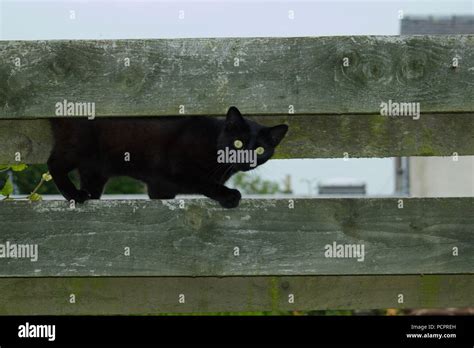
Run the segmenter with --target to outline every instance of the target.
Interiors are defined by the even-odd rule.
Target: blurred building
[[[474,34],[474,16],[463,16],[441,17],[410,17],[408,16],[402,19],[400,33],[402,35],[407,35],[418,34],[422,35],[439,34]]]
[[[362,181],[351,178],[334,178],[318,182],[318,194],[323,195],[366,195],[366,184]]]
[[[419,197],[468,196],[474,196],[474,156],[464,156],[462,157],[418,157],[402,158],[396,159],[396,189],[397,193],[408,194]],[[402,35],[423,34],[474,34],[474,16],[463,16],[443,17],[437,18],[429,16],[425,17],[406,17],[402,20],[400,32]]]

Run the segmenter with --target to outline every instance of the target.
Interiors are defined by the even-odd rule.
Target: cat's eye
[[[256,151],[257,155],[262,155],[264,152],[264,148],[262,147],[257,147],[255,151]]]
[[[235,140],[234,143],[234,147],[238,149],[242,148],[243,146],[243,142],[240,140]]]

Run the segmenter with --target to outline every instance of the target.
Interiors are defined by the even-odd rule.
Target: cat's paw
[[[223,198],[219,200],[220,205],[225,208],[234,208],[238,206],[241,199],[241,194],[238,190],[234,189],[229,189],[228,193]]]
[[[68,198],[69,202],[70,200],[74,200],[77,203],[83,203],[87,200],[91,199],[91,195],[87,191],[83,190],[77,190],[77,192],[73,195],[69,197]]]

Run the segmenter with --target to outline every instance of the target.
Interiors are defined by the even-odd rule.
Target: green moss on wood
[[[441,292],[440,285],[441,285],[439,277],[432,275],[425,275],[421,277],[421,287],[420,296],[423,300],[423,306],[428,308],[432,307],[436,307],[437,303],[439,302],[440,292]]]
[[[425,285],[422,277],[415,275],[337,276],[247,277],[173,277],[151,278],[147,277],[57,278],[0,278],[0,315],[149,315],[178,313],[185,314],[209,314],[217,312],[231,312],[245,314],[257,311],[272,315],[297,310],[325,310],[399,308],[426,308],[467,307],[472,305],[472,294],[474,290],[474,275],[432,275]],[[297,300],[294,305],[283,301],[280,308],[276,305],[279,300],[276,294],[278,283],[290,280]],[[82,289],[75,305],[68,302],[70,289]],[[404,293],[405,303],[394,305],[397,293]],[[179,304],[176,297],[180,293],[187,293],[185,305]],[[246,295],[251,287],[254,292],[251,303],[247,301]],[[273,297],[274,305],[269,302],[269,297]],[[438,289],[432,292],[431,287]],[[241,312],[247,308],[249,312]]]
[[[185,105],[187,113],[193,115],[222,115],[230,105],[237,105],[247,114],[286,115],[290,104],[295,106],[297,114],[379,114],[379,101],[421,102],[424,114],[439,112],[469,112],[474,110],[474,92],[471,85],[471,74],[463,70],[463,65],[458,69],[446,68],[454,55],[462,56],[464,62],[474,61],[474,35],[453,35],[449,36],[398,37],[370,36],[277,38],[219,38],[156,40],[104,40],[4,41],[0,42],[0,118],[21,118],[54,117],[54,104],[60,99],[95,101],[99,116],[177,115],[180,104]],[[20,56],[23,61],[21,67],[14,67],[12,60]],[[350,57],[349,67],[342,67],[342,57]],[[130,58],[130,66],[124,66],[124,57]],[[233,63],[236,57],[241,59],[238,68]]]
[[[271,307],[273,312],[277,312],[280,308],[280,286],[279,279],[276,277],[271,277],[269,280],[270,284],[269,289],[269,293],[271,300]]]

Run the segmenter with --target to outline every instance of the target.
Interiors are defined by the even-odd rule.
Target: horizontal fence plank
[[[276,314],[288,311],[338,309],[426,308],[461,307],[474,306],[474,275],[406,275],[402,276],[319,276],[279,277],[169,278],[32,278],[0,278],[0,315],[144,315],[168,313],[254,312],[259,311],[270,312]],[[71,305],[70,300],[72,293],[75,297],[75,303]],[[179,295],[184,295],[184,303],[179,302]],[[289,303],[289,295],[293,295],[294,303]]]
[[[24,201],[0,202],[1,243],[8,249],[13,244],[26,244],[38,247],[37,258],[0,258],[0,276],[193,276],[288,275],[437,274],[474,273],[474,216],[472,212],[474,198],[403,198],[403,209],[397,198],[349,199],[293,199],[245,199],[237,209],[225,210],[209,199],[110,201],[89,201],[71,210],[67,201],[48,201],[33,203]],[[329,250],[336,250],[347,245],[360,249],[347,249],[345,254],[330,255]]]
[[[267,117],[251,117],[255,121],[268,125],[283,123],[289,124],[289,132],[275,154],[274,158],[342,158],[346,152],[350,158],[365,157],[423,156],[449,156],[455,153],[459,155],[474,155],[474,139],[471,135],[474,124],[474,115],[438,114],[440,115],[424,115],[418,120],[403,118],[389,118],[377,115],[340,115],[311,117],[299,115]],[[0,163],[15,163],[17,158],[16,154],[20,152],[22,161],[26,163],[46,163],[52,146],[52,137],[50,128],[47,120],[0,120]]]
[[[225,38],[137,40],[51,41],[0,41],[0,118],[32,118],[56,116],[56,103],[64,101],[95,103],[95,115],[100,116],[177,115],[184,109],[185,114],[223,115],[230,105],[236,105],[246,114],[280,115],[289,113],[292,105],[296,114],[327,114],[380,113],[380,102],[419,102],[422,114],[437,112],[472,112],[474,108],[473,70],[474,62],[474,35],[445,35],[439,36],[358,36],[336,37],[262,38]],[[456,57],[460,64],[454,69],[453,61]]]

